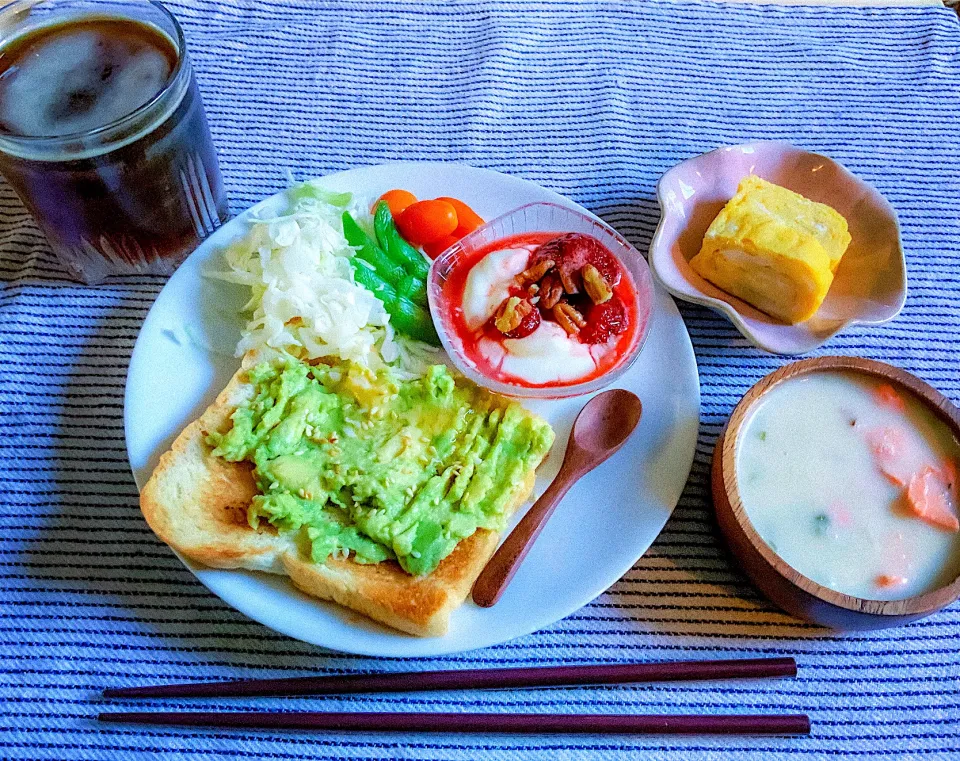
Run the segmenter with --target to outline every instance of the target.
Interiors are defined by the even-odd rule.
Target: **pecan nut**
[[[581,274],[584,287],[588,295],[594,304],[602,304],[609,300],[613,294],[612,289],[598,269],[593,265],[587,262],[582,269]]]
[[[564,290],[568,294],[575,294],[579,292],[579,289],[576,283],[574,275],[568,268],[558,267],[557,271]]]
[[[573,306],[566,302],[562,302],[555,305],[552,309],[552,315],[554,319],[568,334],[573,335],[577,333],[587,325],[586,321],[580,313]]]
[[[516,282],[521,287],[531,283],[537,283],[556,265],[553,259],[544,259],[525,270],[516,276]]]
[[[519,328],[524,319],[533,311],[534,307],[529,301],[514,296],[506,299],[502,303],[495,314],[494,323],[497,329],[502,333],[506,334]]]
[[[563,287],[556,273],[549,273],[541,280],[539,289],[540,301],[540,306],[546,310],[550,310],[558,303],[564,292]]]

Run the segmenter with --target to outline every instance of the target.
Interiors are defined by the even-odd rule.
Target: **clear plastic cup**
[[[611,383],[626,372],[639,356],[649,330],[654,296],[652,278],[646,260],[626,239],[602,221],[566,207],[551,203],[534,203],[520,207],[485,224],[462,239],[441,254],[432,264],[428,282],[428,300],[441,343],[457,369],[476,383],[499,393],[518,397],[561,398],[593,392]],[[635,297],[636,330],[631,344],[604,374],[582,382],[559,382],[546,386],[531,386],[507,382],[491,377],[468,356],[461,338],[449,319],[450,311],[444,292],[444,285],[455,268],[464,260],[496,241],[525,233],[583,233],[595,237],[615,255],[630,279]]]

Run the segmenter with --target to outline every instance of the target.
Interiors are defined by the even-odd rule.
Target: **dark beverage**
[[[0,48],[0,170],[35,217],[56,252],[76,276],[93,283],[110,273],[171,272],[187,253],[227,218],[227,205],[213,145],[178,26],[173,37],[152,23],[124,17],[86,14],[42,24],[4,40]]]
[[[140,22],[107,17],[91,17],[40,28],[11,41],[0,50],[0,127],[7,132],[24,136],[51,137],[88,132],[128,115],[160,92],[176,66],[178,54],[174,43],[162,33]]]

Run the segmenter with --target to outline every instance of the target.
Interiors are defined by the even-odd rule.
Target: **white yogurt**
[[[956,481],[955,469],[960,460],[960,447],[945,425],[934,417],[920,401],[866,376],[826,371],[788,380],[772,389],[741,431],[736,468],[744,509],[761,537],[783,560],[808,578],[835,590],[866,599],[901,599],[936,589],[960,575],[960,533],[920,517],[911,504],[929,505],[928,501],[909,498],[928,476],[938,485]],[[937,513],[939,522],[947,525],[957,508],[957,485],[944,491],[949,502],[949,514]],[[922,475],[929,465],[937,474]]]
[[[499,368],[503,372],[539,385],[556,381],[572,381],[592,373],[597,367],[589,346],[572,340],[558,324],[544,320],[532,334],[520,339],[506,339],[502,341],[504,355]],[[485,338],[483,342],[496,343]]]
[[[513,248],[490,253],[474,265],[469,273],[465,284],[462,308],[465,322],[469,329],[477,330],[493,315],[504,300],[509,297],[509,288],[515,277],[525,270],[531,253],[528,248]]]

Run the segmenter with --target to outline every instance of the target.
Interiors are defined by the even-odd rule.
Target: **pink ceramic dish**
[[[655,276],[675,297],[708,306],[726,315],[747,339],[763,350],[783,354],[803,354],[816,348],[850,324],[879,324],[897,316],[906,299],[906,269],[896,213],[880,193],[833,160],[777,142],[755,142],[716,150],[682,162],[662,176],[657,189],[662,218],[651,244],[649,262]],[[796,325],[785,325],[707,282],[691,269],[688,262],[699,251],[706,229],[726,202],[734,195],[739,181],[751,173],[834,208],[847,219],[852,241],[835,275],[834,282],[820,310],[809,321]]]

